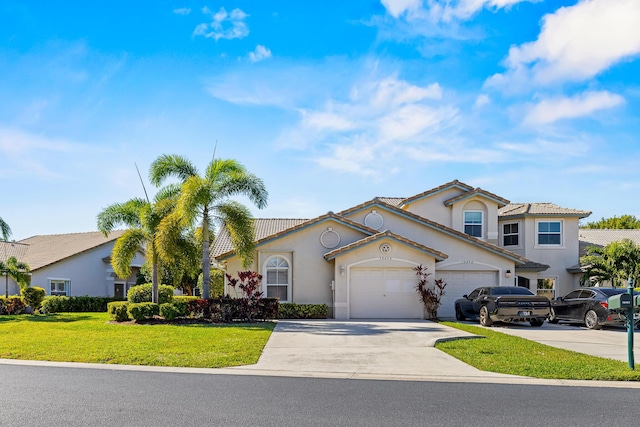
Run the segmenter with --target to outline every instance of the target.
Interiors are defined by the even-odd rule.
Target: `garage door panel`
[[[497,272],[487,271],[467,271],[463,272],[447,271],[439,271],[436,275],[437,278],[444,280],[447,285],[445,289],[445,294],[442,298],[441,302],[441,306],[438,312],[439,317],[444,318],[451,318],[455,317],[455,310],[454,305],[456,300],[467,294],[471,293],[476,288],[482,286],[497,286]]]
[[[395,269],[352,269],[350,285],[350,318],[423,318],[423,310],[415,290],[415,272],[411,269],[393,268]]]

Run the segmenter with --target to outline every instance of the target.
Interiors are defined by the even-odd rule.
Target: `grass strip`
[[[444,325],[486,337],[482,339],[460,340],[438,343],[435,347],[472,366],[484,371],[538,378],[555,379],[621,381],[640,381],[640,372],[629,369],[628,364],[624,362],[602,358],[557,348],[476,326],[452,322],[440,322]]]
[[[271,322],[226,325],[159,325],[111,324],[107,313],[62,313],[47,315],[0,316],[0,358],[31,360],[182,367],[217,368],[252,364],[256,363],[275,325]]]

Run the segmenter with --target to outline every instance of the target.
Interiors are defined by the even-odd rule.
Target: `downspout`
[[[335,309],[335,280],[332,280],[330,284],[330,286],[332,297],[332,318],[335,319],[335,314],[336,316]]]

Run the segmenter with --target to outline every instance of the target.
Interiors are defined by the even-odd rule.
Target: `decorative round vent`
[[[334,248],[338,246],[340,242],[340,235],[330,227],[322,233],[320,237],[320,241],[322,245],[326,248],[330,249]]]
[[[380,245],[379,249],[381,253],[386,254],[390,253],[391,251],[391,245],[387,243],[384,243]]]
[[[384,220],[383,222],[383,217],[374,210],[373,210],[368,214],[366,215],[364,221],[365,225],[373,229],[378,230],[383,226]]]

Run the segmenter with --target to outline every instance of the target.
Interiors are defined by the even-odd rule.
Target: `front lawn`
[[[437,348],[470,365],[485,371],[538,378],[584,380],[640,381],[640,372],[630,370],[627,363],[583,354],[549,346],[517,337],[475,326],[453,322],[442,322],[442,324],[485,337],[481,339],[469,339],[438,343]]]
[[[161,366],[217,368],[252,364],[256,363],[275,325],[272,321],[251,324],[171,325],[111,324],[107,313],[61,313],[48,315],[0,316],[0,358],[34,360]]]

